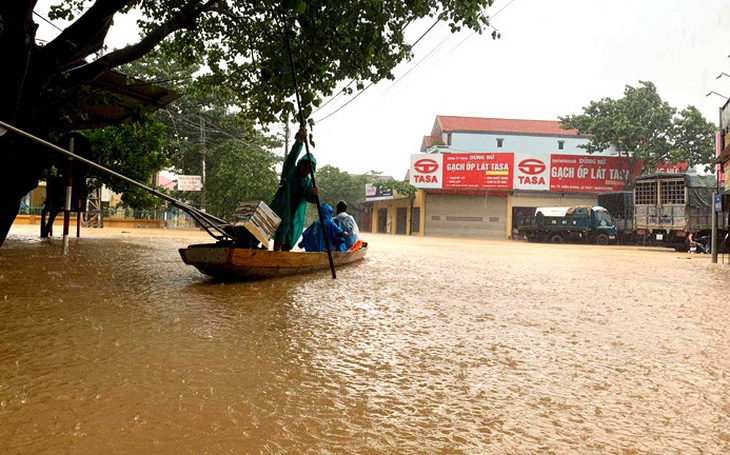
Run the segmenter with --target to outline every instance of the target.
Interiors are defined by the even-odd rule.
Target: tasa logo
[[[519,163],[518,167],[520,171],[526,174],[530,175],[534,175],[539,174],[545,171],[546,165],[542,161],[535,159],[526,159]]]
[[[414,168],[417,172],[426,174],[431,173],[437,171],[439,166],[438,162],[432,159],[425,158],[419,160],[414,163]]]

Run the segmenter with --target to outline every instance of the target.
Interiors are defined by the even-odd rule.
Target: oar
[[[293,81],[298,109],[298,115],[301,128],[306,128],[298,87],[295,65],[290,41],[288,25],[285,19],[283,23],[284,30],[291,68],[292,77]],[[336,279],[336,275],[328,233],[323,216],[318,195],[315,195],[316,204],[324,238],[333,280]],[[311,156],[307,137],[303,138],[307,159],[311,163]],[[316,187],[314,171],[314,167],[310,165],[310,175],[313,187]]]

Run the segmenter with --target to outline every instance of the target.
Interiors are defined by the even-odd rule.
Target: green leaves
[[[163,145],[166,135],[166,129],[164,125],[153,120],[151,116],[144,116],[140,121],[132,124],[88,130],[84,132],[91,143],[94,161],[139,182],[149,182],[154,173],[158,172],[169,164],[167,157],[162,152]],[[135,187],[93,169],[91,174],[115,191],[123,194],[122,201],[131,208],[149,208],[157,203],[156,199]]]
[[[186,63],[194,62],[208,65],[214,77],[205,83],[219,84],[223,81],[238,94],[237,105],[262,124],[283,121],[295,112],[287,102],[293,98],[294,93],[284,32],[291,32],[293,54],[304,111],[308,111],[337,90],[339,81],[351,79],[357,82],[352,87],[364,87],[367,83],[393,77],[392,73],[397,64],[410,57],[410,47],[403,34],[406,25],[418,19],[442,13],[445,21],[455,25],[478,29],[487,26],[485,8],[491,5],[492,0],[431,0],[412,2],[397,0],[354,0],[343,2],[324,0],[286,0],[273,4],[245,0],[229,3],[225,13],[218,10],[205,13],[200,19],[195,33],[178,32],[163,43],[160,50],[170,59]],[[142,3],[144,28],[148,31],[173,14],[179,6],[172,0]],[[286,11],[286,18],[282,19],[282,11]]]
[[[705,172],[711,172],[713,168],[711,164],[715,157],[715,143],[716,125],[706,120],[696,107],[689,106],[680,112],[680,117],[675,119],[673,131],[674,141],[674,146],[668,160],[675,162],[687,161],[688,166],[705,165]]]
[[[686,161],[690,166],[698,164],[708,164],[712,161],[713,151],[712,141],[715,127],[702,116],[697,109],[691,106],[681,112],[678,118],[676,114],[677,110],[661,99],[654,84],[650,82],[641,81],[638,87],[626,86],[623,98],[618,99],[604,98],[599,101],[593,101],[583,109],[584,114],[561,117],[564,129],[576,129],[580,134],[591,135],[590,142],[584,146],[588,153],[597,153],[612,147],[629,161],[628,169],[633,169],[637,162],[648,168],[666,161],[674,163]],[[627,184],[629,188],[633,186],[633,179],[628,175]]]
[[[213,143],[209,151],[209,170],[206,181],[207,189],[208,211],[224,218],[229,218],[240,202],[262,200],[268,204],[278,185],[278,175],[274,167],[279,160],[276,156],[257,143],[246,143],[233,139],[229,139]]]
[[[412,201],[415,200],[416,194],[418,189],[409,183],[405,181],[398,181],[394,179],[391,179],[379,184],[384,189],[391,189],[395,191],[398,195],[403,196],[408,198]]]
[[[348,212],[352,215],[357,213],[357,209],[365,200],[365,186],[368,181],[368,177],[364,175],[352,175],[333,166],[326,165],[318,169],[316,175],[317,184],[320,189],[320,201],[327,203],[334,208],[340,200],[345,200],[349,207]],[[317,218],[317,210],[309,210],[307,218],[307,225]]]

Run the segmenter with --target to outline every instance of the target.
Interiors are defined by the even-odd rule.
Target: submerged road
[[[362,234],[371,247],[365,261],[339,270],[336,281],[327,272],[251,283],[216,283],[180,261],[176,248],[207,241],[203,235],[163,231],[85,231],[96,236],[72,241],[70,257],[60,257],[60,240],[37,241],[27,229],[15,229],[0,253],[0,452],[4,454],[66,453],[245,454],[713,454],[730,453],[730,316],[728,309],[729,265],[711,265],[708,257],[652,248],[533,244],[521,242],[415,238]]]

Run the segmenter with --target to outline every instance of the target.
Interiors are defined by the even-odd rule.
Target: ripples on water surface
[[[73,245],[71,257],[59,257],[59,242],[47,243],[16,235],[0,251],[0,443],[4,454],[59,453],[253,454],[286,453],[341,454],[392,453],[463,454],[585,453],[655,454],[730,453],[728,266],[711,267],[709,260],[662,250],[370,236],[371,250],[365,262],[340,270],[336,282],[326,273],[249,283],[216,283],[180,261],[176,248],[187,244],[182,239],[84,239]]]

